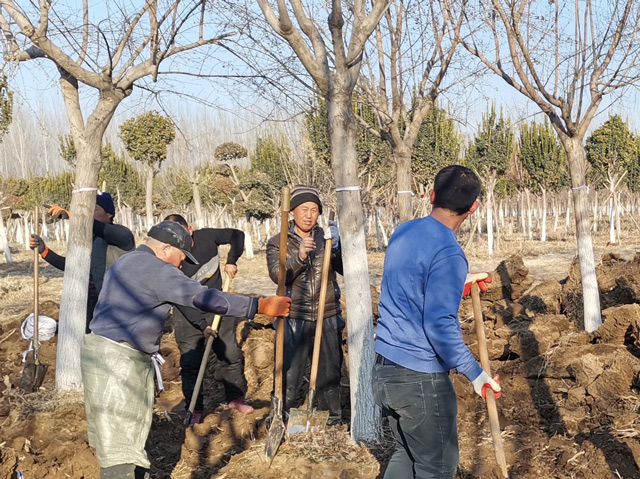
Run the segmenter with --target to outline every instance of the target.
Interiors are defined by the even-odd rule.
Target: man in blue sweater
[[[373,382],[375,400],[388,418],[396,443],[396,448],[385,472],[385,478],[450,479],[456,471],[459,458],[456,418],[457,412],[456,394],[448,372],[453,368],[471,380],[476,392],[482,395],[485,386],[500,392],[500,386],[480,366],[463,341],[457,315],[468,271],[468,263],[455,234],[464,220],[478,208],[477,198],[481,188],[480,179],[469,169],[455,164],[441,170],[436,176],[430,195],[433,210],[429,216],[404,223],[397,228],[390,240],[386,254],[381,289]]]
[[[155,370],[160,390],[162,384],[158,367],[163,361],[158,353],[165,324],[172,304],[184,306],[226,316],[252,318],[258,313],[274,316],[288,316],[291,298],[277,296],[261,299],[225,293],[201,284],[183,274],[179,268],[185,257],[197,264],[196,260],[191,253],[192,239],[188,231],[179,224],[171,221],[163,221],[149,230],[147,241],[134,251],[121,257],[107,272],[90,327],[92,333],[84,336],[81,354],[81,367],[85,399],[89,444],[95,448],[100,468],[100,479],[122,479],[147,478],[150,464],[145,449],[153,414]]]

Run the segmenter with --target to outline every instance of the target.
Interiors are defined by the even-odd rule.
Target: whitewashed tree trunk
[[[2,209],[0,209],[0,244],[2,247],[5,256],[6,262],[8,264],[13,262],[10,249],[6,231],[3,217],[2,213]]]
[[[609,232],[610,238],[609,240],[610,244],[616,244],[615,221],[615,194],[613,190],[610,190],[609,193]]]
[[[525,189],[527,204],[527,208],[528,230],[528,236],[530,240],[534,237],[533,236],[532,231],[533,231],[532,224],[532,210],[530,196],[530,191],[529,189]]]
[[[615,213],[616,221],[616,225],[618,240],[620,242],[622,241],[621,218],[622,209],[621,206],[621,193],[617,193],[614,198],[615,202],[615,207],[616,215]]]
[[[379,417],[373,396],[371,381],[371,373],[374,360],[374,337],[372,321],[372,310],[363,211],[359,189],[341,191],[337,192],[339,223],[341,238],[346,290],[350,385],[352,412],[352,437],[357,438],[376,438],[379,433]],[[351,94],[346,94],[345,89],[346,85],[336,87],[328,102],[328,118],[331,143],[332,163],[337,189],[359,186],[355,140],[357,127],[357,121],[353,114]]]
[[[584,325],[586,332],[596,331],[602,323],[601,316],[599,292],[596,274],[592,239],[590,229],[589,218],[588,189],[586,185],[586,153],[580,138],[573,138],[564,137],[563,142],[570,167],[571,183],[572,187],[569,194],[572,194],[575,212],[576,233],[578,254],[581,276],[583,297]]]
[[[487,221],[487,233],[488,255],[491,257],[494,251],[494,241],[493,218],[493,204],[494,200],[493,196],[496,182],[496,171],[494,170],[489,175],[485,182],[485,186],[487,195],[486,209]]]
[[[525,194],[523,191],[520,195],[519,210],[520,208],[520,218],[523,237],[527,235],[526,221],[525,212]]]
[[[152,165],[146,165],[147,172],[146,179],[145,208],[147,219],[147,229],[151,229],[154,224],[153,205],[152,199],[153,191],[153,185],[155,173]]]
[[[192,184],[193,199],[196,217],[197,226],[201,229],[205,227],[205,223],[202,211],[201,200],[198,183],[194,181]]]
[[[570,233],[570,223],[571,201],[571,189],[568,190],[567,203],[566,211],[565,224],[565,236],[568,236]]]
[[[540,242],[546,242],[546,228],[547,212],[547,208],[546,189],[542,186],[540,187],[542,194],[542,210],[541,217],[542,215],[541,229],[541,233]]]
[[[594,233],[597,233],[598,229],[598,193],[596,190],[594,193],[594,197],[593,218],[593,225],[592,229]]]
[[[560,208],[560,204],[556,193],[553,195],[554,211],[554,222],[553,229],[554,235],[557,231],[558,223],[559,222]]]

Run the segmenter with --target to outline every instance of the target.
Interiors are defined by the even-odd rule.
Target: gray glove
[[[40,236],[33,234],[31,234],[29,243],[29,247],[32,249],[36,249],[37,247],[38,252],[40,255],[45,251],[46,245],[44,241]]]

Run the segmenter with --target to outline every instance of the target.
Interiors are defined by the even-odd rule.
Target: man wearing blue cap
[[[96,195],[96,204],[94,213],[93,234],[93,243],[90,267],[90,280],[87,304],[86,333],[90,332],[88,326],[93,314],[106,272],[115,261],[126,252],[133,250],[135,246],[134,237],[131,231],[123,225],[114,224],[113,219],[115,215],[115,206],[111,195],[105,191]],[[48,248],[43,239],[33,233],[30,238],[30,249],[37,249],[42,258],[57,269],[64,271],[66,259]],[[52,218],[69,218],[69,212],[58,206],[53,206],[47,211]]]

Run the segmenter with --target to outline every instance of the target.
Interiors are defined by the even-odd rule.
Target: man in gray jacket
[[[164,362],[158,353],[163,330],[172,304],[186,306],[226,316],[252,318],[258,313],[274,316],[288,316],[291,299],[275,296],[264,299],[238,296],[211,289],[184,275],[178,267],[185,258],[197,263],[191,254],[192,238],[180,224],[170,221],[164,221],[150,229],[146,243],[119,259],[107,273],[90,328],[93,334],[85,335],[81,355],[81,366],[90,446],[96,447],[101,479],[130,479],[148,477],[146,470],[150,465],[145,449],[153,414],[154,392],[154,368],[162,390],[158,364]]]

